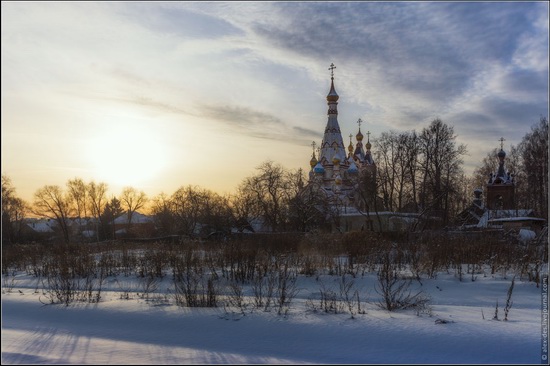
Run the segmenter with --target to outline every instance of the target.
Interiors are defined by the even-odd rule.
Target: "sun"
[[[142,124],[119,122],[114,126],[104,128],[100,136],[96,136],[89,141],[88,156],[94,170],[94,177],[102,181],[116,185],[138,187],[155,178],[164,169],[166,160],[166,149],[159,136],[152,127]]]

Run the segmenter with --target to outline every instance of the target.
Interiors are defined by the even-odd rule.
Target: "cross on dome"
[[[360,117],[357,122],[358,126],[359,124],[359,129],[360,127],[363,122]]]
[[[502,142],[501,143],[501,150],[503,150],[503,142],[506,141],[502,136],[498,141]]]
[[[331,72],[331,78],[333,78],[334,72],[333,70],[337,67],[332,63],[331,64],[328,70],[332,71]]]

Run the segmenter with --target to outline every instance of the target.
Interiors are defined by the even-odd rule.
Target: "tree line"
[[[261,220],[265,229],[273,231],[308,231],[316,229],[328,229],[335,222],[337,214],[323,197],[303,193],[306,180],[303,170],[290,170],[273,161],[266,161],[256,168],[256,173],[242,181],[234,193],[222,195],[198,186],[182,186],[170,195],[163,193],[151,198],[134,187],[125,187],[118,197],[108,195],[108,186],[105,182],[84,181],[80,178],[69,179],[65,186],[46,185],[36,191],[30,204],[18,197],[10,178],[2,174],[2,243],[14,243],[24,241],[24,218],[30,214],[54,220],[60,238],[67,242],[74,239],[69,223],[93,222],[94,239],[98,241],[116,238],[113,220],[124,213],[129,229],[136,211],[147,210],[155,220],[156,236],[171,235],[202,236],[214,233],[228,234],[233,230],[243,231],[251,228],[251,223]],[[463,169],[463,156],[467,153],[466,146],[457,143],[454,128],[437,118],[420,131],[384,132],[373,142],[377,173],[375,182],[368,176],[359,177],[358,184],[359,199],[367,196],[360,193],[375,187],[382,203],[368,209],[404,212],[413,212],[440,217],[442,225],[452,224],[455,216],[471,204],[473,188],[484,188],[489,173],[496,170],[497,163],[496,150],[490,151],[470,178],[465,175]],[[517,208],[533,208],[537,215],[548,219],[548,120],[542,117],[523,138],[518,146],[513,146],[508,153],[506,167],[516,175],[516,190]]]
[[[467,154],[466,146],[456,144],[456,136],[452,127],[437,119],[419,133],[415,131],[395,132],[383,132],[374,144],[378,168],[378,194],[383,197],[385,207],[391,211],[416,212],[429,212],[431,216],[441,217],[444,225],[451,224],[454,218],[472,203],[474,189],[478,188],[485,189],[490,174],[496,172],[498,165],[497,148],[491,149],[481,161],[471,177],[464,174],[462,157]],[[548,219],[548,119],[541,116],[539,122],[534,125],[517,146],[512,145],[506,153],[505,168],[514,175],[515,187],[515,204],[517,208],[533,209],[538,217]]]

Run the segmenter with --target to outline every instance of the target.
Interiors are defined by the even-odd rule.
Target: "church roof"
[[[338,114],[337,109],[337,101],[339,98],[334,86],[334,78],[332,75],[331,80],[331,87],[328,95],[327,96],[327,103],[329,107],[328,112],[328,118],[323,137],[319,159],[324,164],[333,164],[333,160],[335,156],[340,159],[341,163],[346,155],[345,147],[337,117]],[[332,64],[331,69],[336,68]]]
[[[505,160],[506,154],[503,148],[503,144],[504,138],[502,138],[498,141],[501,141],[501,146],[500,150],[497,154],[497,158],[499,159],[499,166],[496,174],[491,174],[488,184],[490,185],[499,184],[513,184],[513,175],[506,171],[505,166]]]

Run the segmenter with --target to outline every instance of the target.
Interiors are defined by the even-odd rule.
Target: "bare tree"
[[[87,217],[88,209],[88,200],[87,198],[88,192],[85,182],[80,178],[76,178],[67,181],[67,193],[71,196],[71,200],[74,202],[75,211],[78,222],[79,233],[81,233],[83,229],[83,220]]]
[[[180,187],[172,196],[170,202],[171,211],[173,215],[178,232],[191,236],[199,234],[206,235],[218,232],[229,233],[234,222],[233,213],[231,208],[230,201],[228,197],[221,196],[212,191],[198,187],[189,186],[185,187]]]
[[[159,232],[163,235],[167,235],[174,234],[176,226],[174,214],[172,210],[173,205],[171,199],[165,193],[161,193],[154,197],[151,202],[151,212],[154,218],[156,226]]]
[[[16,190],[13,186],[10,178],[6,175],[2,175],[2,243],[15,243],[21,239],[21,232],[25,215],[29,208],[27,203],[16,195]]]
[[[418,154],[417,137],[415,132],[391,132],[383,132],[379,138],[375,140],[377,163],[378,182],[380,190],[384,198],[384,205],[391,211],[401,211],[406,204],[414,203],[416,207],[416,175]]]
[[[99,233],[99,229],[102,225],[101,218],[102,220],[102,214],[106,206],[107,202],[107,198],[106,196],[108,187],[106,183],[101,182],[97,184],[95,181],[91,181],[87,186],[88,197],[90,210],[94,219],[96,227],[96,240],[99,241],[100,240]]]
[[[325,192],[321,189],[319,185],[315,183],[311,183],[295,195],[289,202],[289,221],[292,227],[296,230],[305,232],[316,229],[321,229],[327,227],[331,214],[328,198]]]
[[[259,213],[255,209],[255,200],[253,196],[248,192],[240,187],[235,194],[229,197],[229,202],[232,209],[234,220],[235,225],[240,233],[247,229],[253,231],[253,226],[252,228],[251,222],[260,217]]]
[[[233,213],[228,196],[222,196],[214,192],[205,189],[204,199],[201,216],[202,216],[203,231],[203,235],[206,234],[219,233],[230,234],[234,221]]]
[[[240,185],[239,189],[240,195],[246,195],[252,199],[248,201],[253,203],[251,209],[257,216],[261,216],[272,230],[284,230],[287,223],[288,204],[292,195],[292,179],[290,173],[284,169],[281,165],[270,161],[266,161],[257,167],[258,173],[251,177],[246,178]]]
[[[135,212],[144,207],[148,200],[146,194],[142,191],[138,192],[135,188],[131,187],[125,187],[121,194],[120,199],[122,206],[126,211],[127,217],[128,230],[130,229],[132,221],[133,216]]]
[[[381,218],[377,213],[383,208],[383,204],[375,194],[375,193],[379,191],[380,186],[380,182],[374,170],[368,169],[364,169],[356,179],[356,198],[359,205],[361,214],[366,217],[369,226],[368,229],[372,231],[375,230],[371,215],[373,211],[378,222],[378,228],[382,228]]]
[[[61,231],[64,241],[68,243],[70,238],[69,223],[69,219],[74,212],[73,202],[71,195],[66,193],[57,185],[47,185],[34,192],[33,211],[37,216],[53,219],[57,222],[58,226]]]
[[[459,178],[462,173],[462,166],[463,162],[461,157],[466,154],[466,147],[463,145],[456,145],[456,136],[454,133],[454,128],[444,123],[439,119],[435,119],[428,128],[424,128],[419,136],[419,145],[421,157],[419,161],[420,165],[421,181],[420,203],[423,209],[430,208],[431,214],[439,216],[443,219],[444,224],[448,223],[453,214],[452,200],[453,196],[457,191],[457,186],[461,184]]]
[[[172,208],[176,222],[178,233],[187,235],[194,236],[198,230],[201,216],[201,210],[200,203],[203,199],[204,195],[201,188],[190,186],[185,187],[181,187],[171,196]]]
[[[526,174],[526,182],[527,188],[525,198],[527,207],[532,207],[538,214],[547,219],[548,217],[548,177],[549,173],[548,168],[548,135],[549,131],[547,117],[541,117],[538,125],[533,126],[530,133],[526,134],[522,140],[521,147],[523,170]]]

